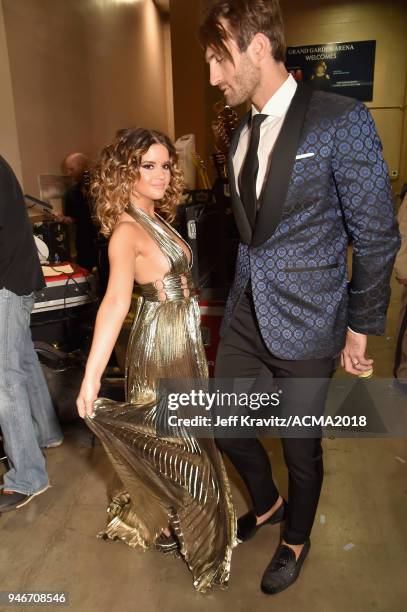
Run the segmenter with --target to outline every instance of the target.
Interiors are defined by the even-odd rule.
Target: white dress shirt
[[[258,151],[259,167],[256,185],[257,197],[260,196],[268,171],[270,163],[272,151],[281,129],[286,114],[297,88],[297,84],[291,73],[285,81],[269,100],[261,111],[261,114],[269,115],[260,126],[260,138]],[[233,162],[237,189],[240,196],[239,185],[239,177],[249,144],[250,134],[250,128],[247,124],[240,134],[239,142],[234,157]],[[257,109],[252,105],[252,114],[258,114]]]

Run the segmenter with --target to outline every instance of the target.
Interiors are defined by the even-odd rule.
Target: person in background
[[[68,224],[75,223],[76,229],[76,235],[75,242],[77,254],[76,262],[80,266],[90,271],[98,264],[97,231],[92,219],[92,204],[88,193],[89,177],[89,169],[90,163],[87,157],[81,153],[71,153],[64,160],[62,164],[63,173],[73,178],[73,186],[66,192],[63,202],[64,215],[60,219]]]
[[[323,61],[319,61],[315,66],[314,73],[311,77],[310,83],[312,87],[316,90],[323,91],[329,91],[331,86],[330,77],[327,73],[327,64]]]
[[[57,447],[62,443],[63,435],[55,413],[45,379],[34,348],[30,331],[30,317],[34,304],[34,292],[43,288],[45,283],[21,187],[8,163],[0,155],[0,423],[5,451],[10,469],[4,474],[0,497],[0,514],[22,507],[50,486],[41,448]]]
[[[398,214],[399,229],[402,241],[401,246],[395,261],[395,271],[398,282],[403,285],[403,291],[401,297],[401,309],[398,330],[394,369],[394,375],[400,385],[407,394],[407,183],[402,190],[402,202]]]
[[[387,165],[383,159],[382,146],[371,115],[361,101],[314,89],[305,83],[297,83],[285,68],[286,46],[279,0],[221,0],[212,5],[199,33],[209,67],[211,84],[223,91],[227,104],[233,107],[251,101],[251,108],[233,134],[229,155],[229,178],[232,208],[240,236],[235,278],[226,306],[215,370],[215,379],[234,379],[239,390],[258,378],[264,386],[268,378],[282,392],[287,418],[299,415],[322,416],[329,382],[340,358],[345,371],[355,376],[373,374],[373,360],[367,357],[367,336],[384,334],[394,260],[400,244]],[[311,546],[310,538],[323,481],[323,451],[320,431],[308,429],[306,438],[298,428],[283,432],[282,444],[289,477],[288,500],[283,499],[274,481],[268,455],[258,438],[217,437],[218,445],[232,462],[249,490],[253,508],[237,520],[237,540],[246,542],[265,526],[285,521],[280,543],[261,580],[261,591],[274,596],[295,582]],[[353,246],[352,277],[348,286],[347,255],[349,241]]]

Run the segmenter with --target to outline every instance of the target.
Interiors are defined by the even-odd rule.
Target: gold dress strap
[[[169,272],[162,278],[150,283],[139,285],[144,299],[148,301],[167,301],[178,300],[190,297],[195,294],[192,278],[191,270],[193,265],[193,254],[191,248],[178,232],[159,215],[155,213],[169,231],[165,230],[162,225],[150,217],[147,213],[131,204],[125,211],[145,229],[157,244],[169,262]],[[177,236],[187,247],[190,253],[190,261],[189,263],[183,249],[170,234]]]

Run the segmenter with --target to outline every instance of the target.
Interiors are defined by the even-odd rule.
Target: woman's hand
[[[91,417],[94,412],[94,402],[97,398],[98,393],[100,389],[100,381],[97,381],[89,379],[85,377],[83,380],[79,394],[76,403],[79,415],[81,418],[85,418],[85,416]]]

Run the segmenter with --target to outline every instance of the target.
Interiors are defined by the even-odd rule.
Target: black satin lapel
[[[307,109],[313,90],[307,85],[299,84],[287,113],[273,151],[270,171],[262,195],[262,203],[257,218],[256,225],[251,246],[257,247],[264,243],[274,232],[281,218],[283,208],[286,198],[296,156]]]
[[[249,111],[234,130],[231,142],[228,159],[228,172],[230,193],[232,208],[237,226],[242,240],[245,244],[250,244],[253,237],[253,231],[249,221],[243,204],[236,189],[236,180],[233,163],[233,158],[237,148],[241,132],[246,124],[248,123],[251,113]]]

